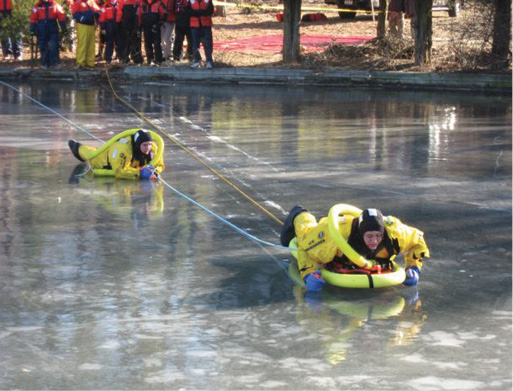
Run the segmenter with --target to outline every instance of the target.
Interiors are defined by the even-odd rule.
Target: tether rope
[[[237,186],[194,153],[186,146],[181,142],[166,132],[162,130],[159,126],[155,124],[142,113],[138,111],[135,107],[118,95],[113,86],[107,66],[105,64],[105,71],[109,85],[115,97],[132,110],[141,118],[151,125],[156,130],[173,142],[197,161],[208,169],[244,197],[260,209],[266,214],[279,224],[283,225],[283,222],[259,203]]]
[[[66,118],[59,113],[45,105],[18,89],[13,86],[6,83],[0,80],[0,84],[12,89],[30,100],[40,106],[56,115],[60,118],[67,122],[74,127],[85,133],[91,137],[103,143],[104,143],[104,141],[94,135]]]
[[[192,203],[204,211],[210,214],[230,227],[249,239],[261,244],[272,247],[291,250],[291,248],[279,245],[269,242],[265,241],[254,236],[248,233],[239,227],[228,221],[226,219],[207,208],[198,202],[179,191],[170,185],[159,176],[158,180],[171,190],[183,198]]]

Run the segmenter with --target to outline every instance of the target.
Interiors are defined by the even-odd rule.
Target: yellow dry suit
[[[406,268],[416,266],[420,269],[422,268],[422,259],[429,256],[429,250],[424,239],[423,232],[404,224],[398,219],[392,216],[384,217],[384,229],[383,241],[371,258],[365,253],[365,247],[357,235],[358,227],[358,218],[352,215],[344,214],[339,217],[339,230],[342,236],[354,250],[370,259],[390,260],[394,255],[403,254]],[[344,255],[330,233],[328,225],[328,218],[324,217],[318,223],[314,216],[306,211],[294,218],[294,227],[299,249],[298,254],[298,267],[302,278],[315,270],[319,270],[329,263],[336,259],[342,262],[351,263]]]
[[[97,149],[93,147],[85,145],[80,145],[78,152],[81,158],[89,163],[92,168],[95,175],[104,176],[114,176],[121,179],[140,179],[140,170],[142,167],[137,159],[133,159],[133,150],[132,139],[130,135],[122,137],[115,141],[104,151],[95,156]],[[158,150],[159,146],[163,149],[163,145],[158,145],[155,141],[152,141],[152,149],[150,153],[153,165],[158,175],[165,169],[163,158],[157,159],[157,161],[153,161],[156,156],[163,151]]]

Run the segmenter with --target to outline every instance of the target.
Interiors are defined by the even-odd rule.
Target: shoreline
[[[403,89],[416,88],[426,90],[451,91],[469,91],[505,94],[512,94],[512,77],[508,74],[480,74],[458,73],[414,72],[394,72],[354,70],[321,70],[289,68],[219,67],[212,69],[192,69],[187,66],[164,67],[144,66],[128,66],[124,67],[110,67],[107,77],[106,68],[98,67],[91,70],[83,70],[64,68],[46,70],[38,68],[20,68],[12,67],[0,68],[0,78],[26,80],[104,81],[110,78],[114,80],[137,84],[152,81],[195,82],[223,84],[259,84],[295,86],[364,87],[391,89]]]

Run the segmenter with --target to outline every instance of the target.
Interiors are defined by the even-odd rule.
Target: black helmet
[[[372,208],[373,209],[365,209],[359,217],[359,221],[358,228],[360,234],[363,238],[364,233],[370,231],[378,231],[384,234],[384,227],[383,216],[380,210]]]
[[[133,139],[134,147],[135,145],[139,151],[142,143],[149,141],[153,141],[151,134],[148,130],[140,129],[133,135]]]

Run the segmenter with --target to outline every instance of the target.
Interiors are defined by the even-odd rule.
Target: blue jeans
[[[59,32],[57,22],[56,20],[44,20],[38,22],[37,30],[41,59],[42,66],[56,66],[59,62]]]
[[[194,62],[201,62],[200,43],[202,43],[204,49],[207,62],[212,62],[213,44],[212,30],[211,25],[207,27],[198,27],[200,28],[192,27],[191,29],[193,52],[194,58]]]

